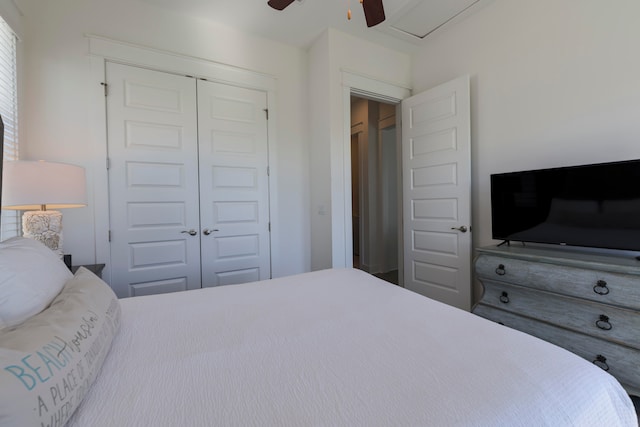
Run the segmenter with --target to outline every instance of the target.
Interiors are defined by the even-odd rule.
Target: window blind
[[[2,147],[4,155],[4,161],[18,160],[18,118],[17,79],[17,37],[8,24],[0,16],[0,112],[4,125],[4,146]],[[1,211],[0,220],[0,241],[20,234],[19,211]]]

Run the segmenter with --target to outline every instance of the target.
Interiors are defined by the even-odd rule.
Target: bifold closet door
[[[201,288],[200,260],[196,81],[192,78],[107,62],[107,122],[108,142],[111,267],[111,285],[120,297],[141,295]]]
[[[111,271],[111,285],[120,297],[144,295],[247,282],[270,278],[270,250],[267,97],[265,92],[113,63],[107,63],[107,130],[108,134]]]
[[[267,96],[265,92],[206,81],[198,80],[198,118],[201,228],[202,286],[213,286],[240,283],[270,278],[269,190],[267,120]]]

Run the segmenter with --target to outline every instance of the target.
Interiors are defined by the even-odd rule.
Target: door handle
[[[210,230],[206,228],[203,230],[203,234],[208,236],[209,235],[214,232],[220,231],[218,229],[214,229]]]
[[[193,229],[189,229],[191,230],[184,230],[179,233],[185,233],[190,235],[191,236],[196,236],[198,232]]]
[[[463,233],[465,233],[467,231],[467,227],[463,225],[464,226],[456,227],[451,227],[452,230],[457,230]]]

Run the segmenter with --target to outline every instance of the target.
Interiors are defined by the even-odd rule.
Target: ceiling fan
[[[367,27],[372,27],[384,21],[385,19],[385,15],[382,0],[360,0],[363,6]],[[295,0],[268,0],[268,5],[277,10],[283,10]],[[350,10],[349,12],[349,19],[350,17]]]

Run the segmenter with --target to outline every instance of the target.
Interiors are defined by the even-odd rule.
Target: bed
[[[0,425],[7,426],[196,426],[637,426],[637,419],[632,402],[618,382],[600,368],[554,345],[419,295],[355,269],[332,269],[252,283],[117,300],[108,285],[83,267],[73,276],[64,272],[34,244],[14,239],[0,244],[0,272],[15,268],[19,281],[50,268],[44,280],[56,276],[63,284],[45,307],[14,323],[5,316],[2,295],[8,292],[0,277]],[[39,253],[37,268],[30,268],[22,258],[30,251]]]

